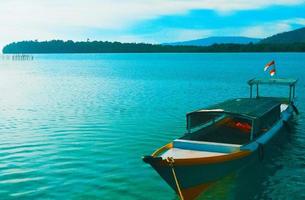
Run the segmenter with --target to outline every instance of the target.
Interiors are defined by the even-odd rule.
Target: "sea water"
[[[64,54],[34,55],[34,60],[16,61],[4,59],[0,60],[0,199],[109,199],[178,199],[175,194],[153,169],[141,160],[141,156],[151,154],[154,150],[185,133],[185,113],[231,98],[248,97],[250,92],[246,81],[255,77],[269,77],[268,72],[263,71],[264,65],[273,59],[276,63],[277,77],[286,77],[299,78],[296,93],[300,115],[294,117],[290,123],[290,128],[281,132],[283,136],[279,139],[263,162],[252,165],[217,182],[202,195],[201,199],[304,199],[305,177],[305,123],[304,119],[305,85],[305,53],[218,53],[216,54]],[[288,88],[265,87],[263,95],[288,95]]]

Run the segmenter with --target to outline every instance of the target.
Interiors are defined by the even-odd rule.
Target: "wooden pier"
[[[34,56],[33,55],[23,54],[1,54],[0,57],[1,60],[5,60],[20,61],[30,61],[34,60]]]

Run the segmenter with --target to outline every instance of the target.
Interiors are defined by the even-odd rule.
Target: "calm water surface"
[[[273,59],[277,60],[278,77],[296,77],[300,79],[297,89],[298,105],[301,114],[293,119],[289,130],[283,130],[281,136],[270,149],[270,153],[263,162],[250,166],[239,172],[230,175],[217,183],[202,195],[201,199],[305,199],[305,132],[304,110],[305,94],[305,54],[288,53],[290,54],[116,54],[60,55],[35,55],[35,61],[16,61],[0,60],[0,199],[178,199],[174,193],[149,166],[142,162],[141,156],[149,154],[158,147],[183,134],[185,130],[185,113],[230,98],[248,96],[248,88],[245,82],[250,78],[267,76],[263,71],[264,64]],[[268,93],[273,90],[266,87]]]

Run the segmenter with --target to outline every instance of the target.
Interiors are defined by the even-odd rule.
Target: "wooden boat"
[[[268,143],[279,131],[291,117],[294,112],[298,113],[297,109],[294,104],[295,96],[295,87],[298,80],[292,79],[253,79],[248,81],[250,88],[250,97],[233,99],[202,109],[191,112],[186,115],[187,123],[187,133],[180,138],[156,150],[152,155],[143,157],[144,162],[150,164],[167,183],[171,188],[177,192],[181,199],[194,199],[211,184],[230,173],[239,169],[247,163],[253,160],[262,160],[264,157],[264,148]],[[288,98],[270,97],[263,97],[259,96],[259,89],[262,84],[284,85],[289,86],[289,94]],[[254,86],[256,86],[256,96],[252,95]]]

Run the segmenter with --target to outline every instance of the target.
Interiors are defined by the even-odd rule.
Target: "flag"
[[[269,72],[271,76],[274,76],[276,72],[275,68],[271,70],[269,71],[271,72]]]
[[[270,62],[265,65],[264,71],[267,71],[268,68],[274,65],[275,65],[275,61],[274,60]]]

